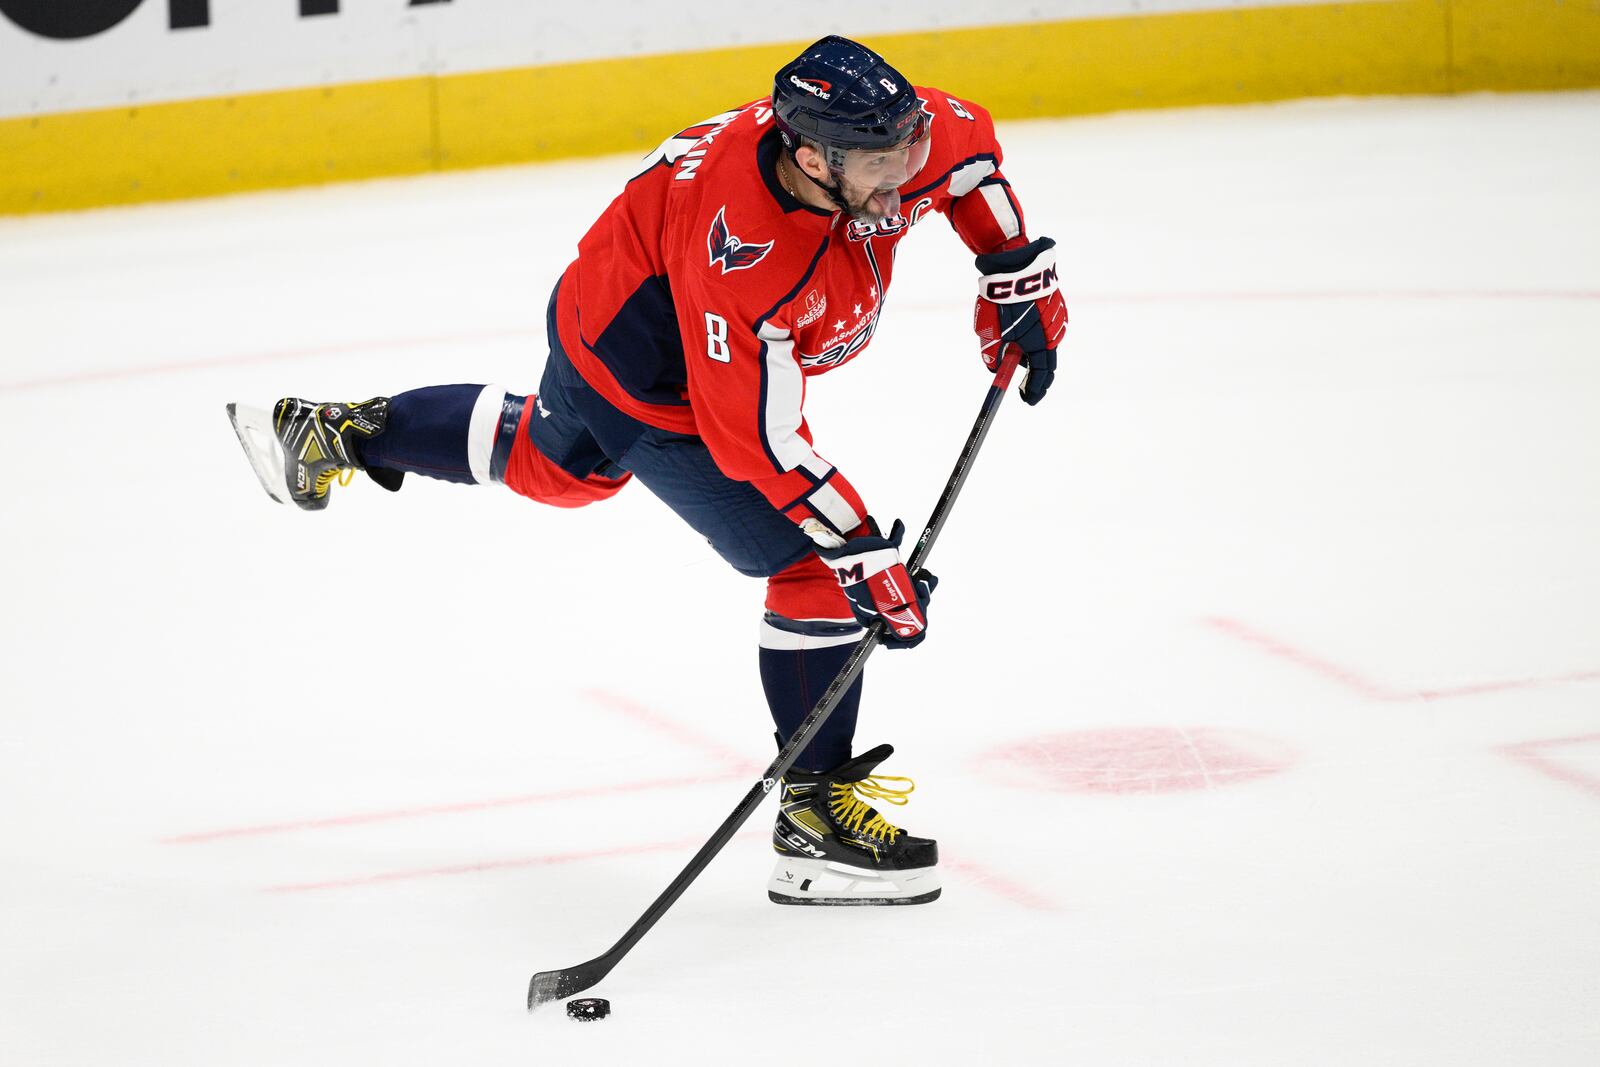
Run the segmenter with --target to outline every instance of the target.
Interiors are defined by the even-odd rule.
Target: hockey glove
[[[1067,311],[1058,287],[1054,240],[1040,237],[1018,249],[976,256],[976,267],[982,273],[973,326],[980,340],[982,358],[992,374],[1000,366],[1006,348],[1013,345],[1022,351],[1021,364],[1029,369],[1021,390],[1022,399],[1031,406],[1042,400],[1051,385],[1056,367],[1056,349],[1067,325]]]
[[[832,569],[849,601],[854,615],[864,627],[880,619],[886,623],[883,640],[889,648],[909,648],[919,644],[926,635],[928,602],[939,579],[923,569],[914,576],[909,575],[898,551],[906,527],[897,519],[888,538],[883,537],[874,522],[869,518],[863,535],[853,537],[836,548],[818,547],[818,553]]]

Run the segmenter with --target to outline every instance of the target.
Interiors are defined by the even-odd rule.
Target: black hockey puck
[[[610,1005],[608,1000],[597,998],[584,998],[569,1001],[566,1006],[566,1012],[572,1018],[587,1021],[597,1020],[607,1017],[610,1012]]]

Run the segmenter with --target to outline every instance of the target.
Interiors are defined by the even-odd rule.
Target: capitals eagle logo
[[[762,244],[745,244],[738,237],[730,233],[725,220],[725,204],[717,213],[708,232],[708,248],[710,256],[710,264],[718,266],[723,274],[736,270],[752,267],[767,255],[774,245],[772,241]]]

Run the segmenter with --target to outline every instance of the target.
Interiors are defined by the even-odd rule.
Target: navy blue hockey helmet
[[[832,35],[815,42],[779,71],[775,78],[773,100],[776,123],[791,154],[800,147],[801,139],[823,146],[830,167],[842,168],[846,151],[890,148],[923,137],[927,131],[926,119],[912,84],[873,50],[840,36]]]

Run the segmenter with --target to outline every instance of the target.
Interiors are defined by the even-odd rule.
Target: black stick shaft
[[[873,623],[856,645],[841,670],[759,780],[752,785],[738,805],[645,912],[605,954],[572,968],[535,973],[529,985],[528,1009],[575,994],[596,985],[661,918],[749,818],[822,727],[860,673],[884,631],[882,620]],[[914,574],[925,561],[959,495],[1017,367],[1017,355],[1006,356],[997,371],[951,475],[908,561],[908,571]]]

